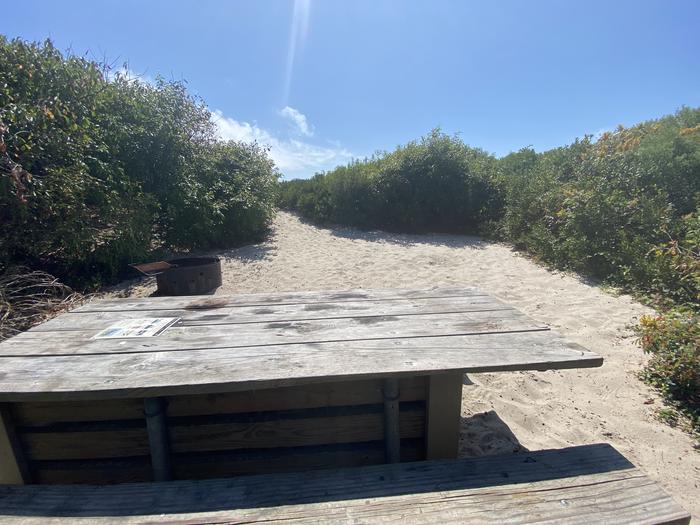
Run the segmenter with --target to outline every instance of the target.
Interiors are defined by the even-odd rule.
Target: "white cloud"
[[[284,117],[291,120],[295,125],[299,132],[307,136],[312,136],[313,132],[310,125],[308,124],[306,116],[297,110],[289,106],[285,106],[282,110],[280,110],[279,114]]]
[[[317,145],[302,140],[281,138],[268,131],[248,122],[240,121],[224,116],[221,111],[216,110],[212,113],[219,135],[222,139],[249,142],[255,141],[270,148],[270,155],[281,172],[288,178],[309,176],[316,172],[331,169],[340,164],[345,164],[353,158],[352,153],[338,144],[331,147]]]

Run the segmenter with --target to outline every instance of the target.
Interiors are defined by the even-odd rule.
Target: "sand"
[[[655,412],[663,406],[659,397],[636,377],[645,360],[631,329],[641,315],[653,312],[624,294],[616,296],[578,278],[548,269],[513,251],[510,247],[466,236],[448,235],[400,235],[381,232],[364,232],[346,228],[323,229],[307,224],[289,213],[278,213],[269,241],[222,253],[224,285],[216,293],[261,292],[386,287],[412,288],[444,284],[475,285],[604,357],[602,368],[562,371],[473,374],[464,388],[461,455],[470,456],[602,442],[610,443],[661,485],[700,522],[700,455],[691,436],[656,419]],[[129,287],[129,294],[146,295],[155,289],[151,282]]]

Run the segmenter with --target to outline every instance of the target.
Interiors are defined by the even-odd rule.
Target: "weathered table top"
[[[253,389],[323,381],[374,377],[422,375],[450,371],[481,372],[575,368],[601,366],[602,358],[578,345],[565,341],[560,335],[504,303],[473,288],[456,287],[415,290],[367,290],[210,296],[116,299],[94,301],[0,343],[0,401],[87,399],[204,393]],[[158,336],[127,339],[92,339],[98,332],[123,320],[154,317],[176,317],[181,319]]]

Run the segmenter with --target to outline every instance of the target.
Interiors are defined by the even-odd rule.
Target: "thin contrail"
[[[310,0],[295,0],[293,16],[289,42],[284,91],[284,106],[288,104],[289,100],[293,70],[298,46],[302,46],[307,36],[310,7]]]

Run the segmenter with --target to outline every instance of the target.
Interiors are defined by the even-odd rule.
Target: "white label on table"
[[[165,317],[162,318],[146,318],[125,320],[111,326],[103,330],[94,336],[93,339],[132,338],[157,336],[181,318]]]

